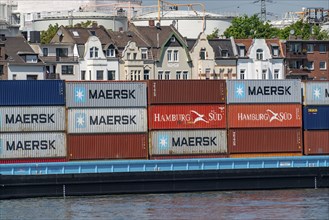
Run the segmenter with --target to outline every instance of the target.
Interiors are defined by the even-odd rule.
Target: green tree
[[[232,36],[236,39],[258,38],[264,38],[268,39],[276,37],[279,35],[279,29],[273,27],[267,22],[263,23],[257,15],[250,16],[244,15],[245,16],[235,17],[232,21],[231,25],[224,33],[224,35],[228,38]]]
[[[207,39],[209,40],[218,38],[219,29],[217,28],[215,28],[213,32],[211,34],[207,35]]]
[[[57,23],[54,25],[51,24],[47,27],[49,28],[45,31],[41,31],[41,40],[40,40],[42,44],[46,44],[50,43],[51,40],[55,35],[59,27]]]
[[[89,20],[85,21],[87,22],[82,22],[78,24],[75,24],[74,27],[79,27],[86,28],[91,27],[94,22]]]

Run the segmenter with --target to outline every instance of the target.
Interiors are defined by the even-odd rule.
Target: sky
[[[261,12],[261,5],[260,0],[198,0],[166,0],[164,1],[179,4],[204,3],[207,12],[217,13],[226,12],[236,12],[241,15],[245,14],[249,16]],[[311,8],[320,7],[325,9],[329,9],[329,0],[266,0],[266,11],[275,15],[273,16],[267,14],[267,19],[270,20],[280,19],[284,16],[286,12],[293,11],[293,12],[302,11],[303,7],[307,8]],[[142,5],[157,5],[158,0],[142,0]],[[198,9],[201,7],[196,7],[194,8]]]

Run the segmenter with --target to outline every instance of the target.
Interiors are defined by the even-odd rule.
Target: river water
[[[300,189],[298,190],[277,190],[255,191],[227,191],[188,193],[164,194],[140,194],[79,197],[53,198],[37,198],[10,200],[1,200],[1,206],[0,219],[29,219],[33,220],[40,219],[86,219],[90,220],[99,219],[198,219],[279,219],[299,220],[304,219],[329,220],[329,189]]]

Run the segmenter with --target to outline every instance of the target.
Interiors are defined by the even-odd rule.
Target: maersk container
[[[228,129],[228,151],[230,154],[237,153],[241,154],[244,153],[301,153],[303,152],[302,141],[302,128],[240,128],[238,129]]]
[[[147,132],[147,112],[146,108],[91,108],[87,109],[68,109],[68,133],[128,133]]]
[[[225,80],[150,80],[148,86],[148,98],[149,104],[199,104],[222,103],[226,103],[226,84]]]
[[[42,133],[4,133],[0,134],[0,158],[5,159],[31,158],[49,158],[66,157],[66,133],[54,133],[56,132],[48,133],[44,132]]]
[[[310,131],[304,131],[304,154],[307,155],[329,155],[329,130],[314,130]]]
[[[65,106],[45,106],[39,107],[33,106],[31,107],[0,107],[0,132],[25,132],[48,131],[65,131],[65,123],[66,119],[65,114]]]
[[[61,106],[65,105],[65,85],[64,81],[60,80],[0,80],[0,106]]]
[[[149,129],[152,130],[158,129],[159,130],[186,129],[215,129],[226,128],[226,104],[207,104],[198,105],[152,105],[148,107],[149,121]]]
[[[307,130],[329,130],[329,106],[304,106],[303,109],[303,117],[304,129]]]
[[[302,108],[301,104],[232,104],[227,106],[228,110],[228,127],[232,128],[265,127],[302,127]]]
[[[88,160],[111,159],[148,159],[148,133],[142,133],[138,134],[134,133],[132,134],[72,134],[68,135],[68,160]]]
[[[329,81],[309,81],[305,82],[305,88],[306,86],[304,101],[304,105],[329,105]]]
[[[227,80],[227,104],[240,103],[277,103],[302,103],[301,93],[302,95],[301,86],[301,80]]]
[[[227,153],[227,130],[176,130],[174,131],[154,131],[150,132],[150,155],[182,155],[205,154],[222,154]]]
[[[146,82],[101,82],[98,81],[94,82],[66,82],[66,104],[68,108],[75,108],[82,107],[80,108],[91,107],[106,107],[110,108],[117,107],[146,107],[147,103],[147,86]]]

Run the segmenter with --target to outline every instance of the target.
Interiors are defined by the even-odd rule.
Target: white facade
[[[8,80],[23,80],[32,79],[43,80],[44,78],[44,72],[43,67],[42,65],[38,66],[19,65],[8,65]]]
[[[247,58],[239,58],[237,64],[237,78],[240,79],[284,79],[284,63],[283,58],[277,57],[278,58],[273,57],[272,53],[271,53],[270,49],[266,43],[265,39],[254,39],[252,44],[247,52]]]

